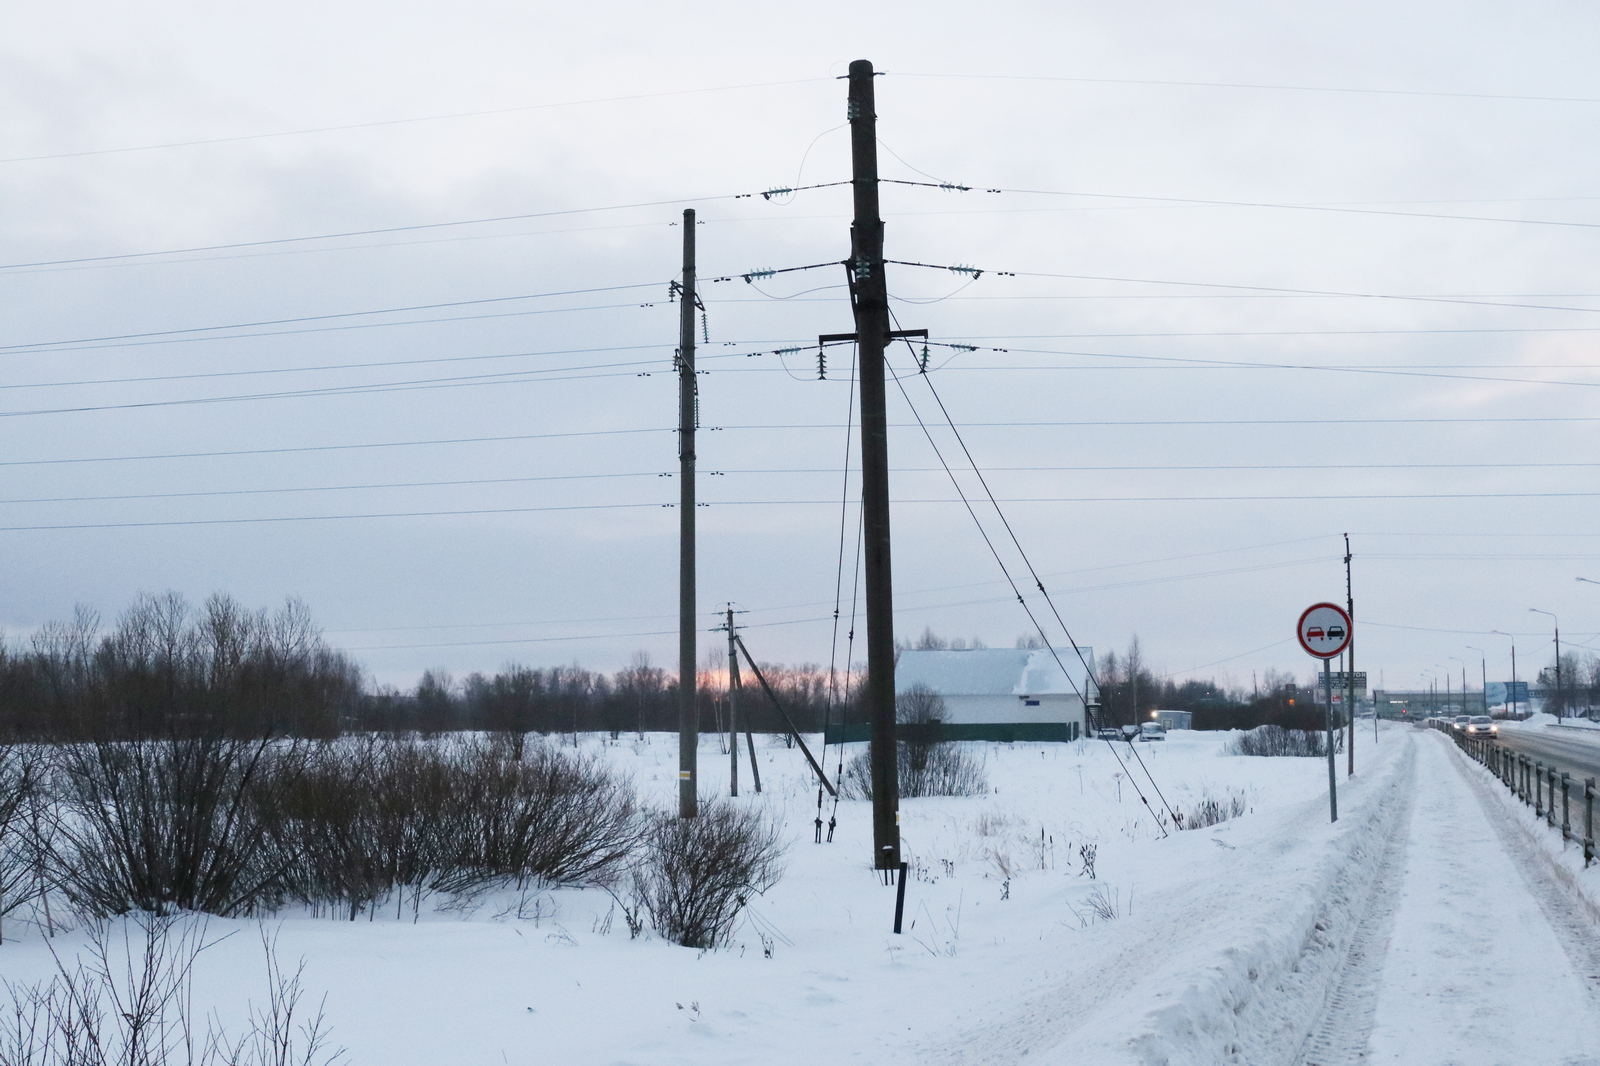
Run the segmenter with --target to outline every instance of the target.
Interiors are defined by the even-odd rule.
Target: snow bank
[[[1554,826],[1550,826],[1543,815],[1535,815],[1533,807],[1524,803],[1487,768],[1451,745],[1455,757],[1492,790],[1517,825],[1522,828],[1533,851],[1545,859],[1557,880],[1582,899],[1596,921],[1600,924],[1600,860],[1585,867],[1582,842],[1584,831],[1583,780],[1575,780],[1571,803],[1571,839],[1563,841],[1559,809]]]
[[[409,907],[352,923],[286,912],[273,920],[283,961],[306,958],[305,987],[325,1001],[334,1036],[358,1064],[504,1063],[799,1064],[845,1057],[873,1063],[989,1063],[1031,1058],[1060,1063],[1185,1063],[1274,1058],[1319,1009],[1363,877],[1405,791],[1411,730],[1386,725],[1376,746],[1369,731],[1357,739],[1358,777],[1347,782],[1339,755],[1340,822],[1328,825],[1325,760],[1222,756],[1228,734],[1174,731],[1164,743],[969,744],[990,778],[986,796],[902,802],[903,849],[910,864],[904,935],[890,933],[895,893],[872,871],[870,803],[840,802],[833,844],[814,843],[817,788],[798,750],[763,741],[758,748],[764,791],[754,795],[743,750],[739,801],[779,821],[790,842],[784,881],[749,906],[727,949],[700,953],[645,934],[632,940],[613,899],[600,889],[536,889],[430,902],[414,924]],[[260,948],[247,922],[214,921],[212,934],[239,933],[205,953],[198,968],[197,1005],[235,1019],[260,991]],[[633,778],[646,802],[668,809],[677,792],[677,737],[582,738],[581,744]],[[0,947],[0,967],[9,980],[38,980],[54,969],[48,946],[37,936]],[[1203,830],[1174,832],[1168,808],[1188,812],[1207,799],[1240,803],[1244,814]],[[727,760],[714,736],[703,737],[699,769],[707,792],[726,790]],[[84,942],[77,932],[52,942],[66,956]],[[841,752],[828,749],[830,775]]]

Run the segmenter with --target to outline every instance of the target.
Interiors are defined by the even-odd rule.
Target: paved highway
[[[1567,771],[1580,781],[1588,777],[1600,777],[1600,730],[1584,730],[1551,726],[1506,729],[1503,725],[1498,738],[1501,746],[1526,755],[1531,758],[1556,767],[1558,771]]]

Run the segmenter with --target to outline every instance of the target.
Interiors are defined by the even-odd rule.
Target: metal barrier
[[[1574,781],[1571,775],[1502,747],[1494,740],[1469,737],[1447,720],[1431,720],[1427,726],[1449,734],[1460,749],[1484,766],[1551,828],[1556,828],[1558,793],[1560,808],[1560,829],[1564,842],[1573,840],[1572,811]],[[1596,779],[1590,776],[1583,782],[1582,801],[1583,805],[1582,846],[1586,866],[1595,859],[1594,811],[1597,792]]]

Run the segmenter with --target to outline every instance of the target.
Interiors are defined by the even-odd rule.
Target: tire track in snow
[[[1217,1061],[1233,1066],[1294,1063],[1298,1066],[1341,1066],[1345,1062],[1360,1062],[1370,1032],[1382,972],[1387,930],[1396,906],[1383,890],[1404,875],[1407,835],[1414,811],[1417,776],[1416,738],[1408,732],[1395,732],[1394,739],[1406,745],[1401,760],[1364,807],[1350,813],[1362,821],[1346,830],[1336,871],[1321,888],[1320,899],[1296,952],[1278,956],[1264,950],[1258,957],[1256,989],[1239,1009],[1236,1040],[1225,1047]]]
[[[1354,1066],[1365,1061],[1368,1042],[1374,1021],[1385,958],[1397,908],[1399,883],[1403,875],[1415,808],[1415,789],[1407,786],[1402,793],[1402,806],[1395,811],[1390,833],[1346,947],[1343,962],[1321,1016],[1309,1034],[1296,1061],[1297,1066]]]
[[[1059,979],[980,1024],[964,1026],[916,1049],[918,1066],[986,1066],[1026,1062],[1102,1066],[1109,1063],[1190,1064],[1281,1064],[1295,1062],[1336,988],[1359,923],[1372,910],[1373,884],[1395,834],[1407,828],[1416,776],[1415,736],[1396,730],[1396,748],[1354,784],[1349,808],[1337,827],[1327,827],[1326,795],[1305,801],[1223,867],[1215,867],[1186,892],[1171,893],[1172,906],[1119,930],[1117,940],[1087,951],[1066,980]],[[1219,903],[1237,896],[1240,907]]]

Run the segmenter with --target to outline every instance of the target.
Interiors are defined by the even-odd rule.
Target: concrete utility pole
[[[737,718],[738,694],[740,686],[735,633],[733,618],[733,608],[730,603],[726,613],[728,638],[728,734],[730,753],[730,796],[738,797],[738,739]]]
[[[680,818],[697,817],[697,786],[698,714],[696,684],[697,661],[696,634],[696,546],[695,440],[697,386],[694,357],[695,350],[696,270],[695,257],[696,215],[693,209],[683,211],[683,259],[680,298],[680,336],[678,356],[680,387],[680,628],[679,681],[679,784]]]
[[[1350,618],[1350,632],[1347,647],[1347,666],[1346,673],[1347,687],[1346,710],[1348,729],[1348,757],[1347,776],[1354,776],[1355,724],[1356,696],[1354,642],[1355,618],[1351,574],[1351,554],[1347,532],[1344,536],[1346,551],[1344,558],[1347,580],[1347,612]],[[1376,729],[1376,705],[1373,709]]]
[[[871,771],[873,795],[874,864],[877,870],[896,871],[901,867],[895,715],[894,647],[884,351],[890,328],[884,261],[884,228],[879,205],[874,76],[871,61],[857,59],[849,67],[848,119],[851,129],[854,206],[850,268],[860,369],[862,472],[868,667],[868,706],[871,723]]]

